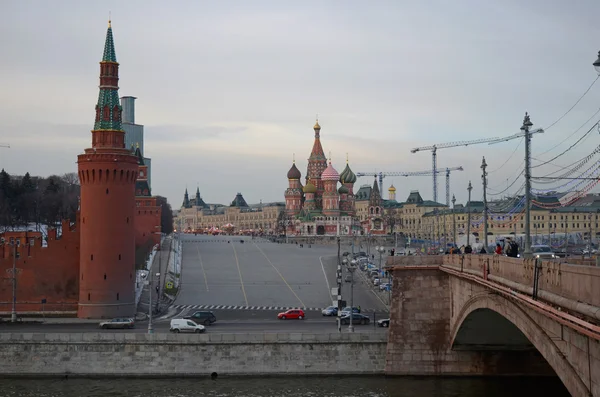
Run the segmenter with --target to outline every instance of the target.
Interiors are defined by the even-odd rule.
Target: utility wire
[[[537,168],[553,161],[560,157],[569,151],[577,145],[586,137],[587,137],[594,128],[599,125],[599,122],[596,122],[585,134],[574,143],[565,150],[551,159],[547,161],[541,163],[530,168]]]
[[[499,167],[493,170],[488,172],[488,174],[494,173],[498,171],[503,168],[514,155],[520,146],[524,139],[523,137],[519,142],[517,146],[515,148],[512,153],[503,164]]]
[[[551,148],[539,154],[540,156],[552,151],[553,150],[561,145],[572,137],[578,132],[600,112],[600,108],[588,119],[578,128],[570,135],[559,143],[554,146]]]
[[[549,129],[559,122],[569,113],[574,109],[577,105],[587,94],[595,84],[600,77],[600,75],[598,75],[587,89],[581,96],[574,104],[571,108],[570,108],[560,117],[554,122],[544,129],[547,130]]]

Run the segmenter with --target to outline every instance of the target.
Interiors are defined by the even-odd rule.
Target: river
[[[558,378],[448,378],[398,377],[394,378],[376,377],[299,377],[231,378],[221,377],[213,381],[207,378],[199,379],[81,379],[0,379],[0,397],[136,397],[345,397],[483,397],[536,396],[569,397],[568,393]]]

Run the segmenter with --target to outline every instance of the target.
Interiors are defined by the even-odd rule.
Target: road
[[[273,310],[283,310],[287,308],[304,308],[309,310],[320,310],[332,304],[331,289],[336,286],[335,275],[337,263],[337,248],[334,244],[330,246],[316,245],[301,247],[295,244],[279,244],[260,239],[253,240],[249,237],[229,236],[214,236],[182,234],[183,246],[181,288],[175,304],[178,316],[186,315],[198,309],[228,308],[241,313],[250,309]],[[354,306],[360,305],[363,313],[385,312],[386,308],[384,302],[371,292],[369,285],[365,282],[357,282],[354,287]],[[344,285],[343,298],[350,302],[349,285]]]
[[[250,311],[214,310],[218,322],[206,328],[208,333],[263,333],[286,332],[304,332],[308,333],[325,332],[336,333],[337,329],[335,318],[325,317],[315,312],[307,313],[307,318],[303,320],[276,320],[277,312],[269,311]],[[147,321],[137,323],[135,329],[119,330],[103,330],[98,327],[98,323],[86,322],[77,322],[73,319],[63,319],[63,322],[52,322],[49,318],[48,323],[34,322],[29,322],[13,324],[9,323],[0,323],[0,333],[12,332],[27,333],[71,333],[112,332],[147,333]],[[385,332],[387,328],[374,327],[373,322],[368,325],[355,325],[355,332]],[[159,333],[169,332],[169,319],[163,319],[153,324],[154,332]],[[345,325],[342,332],[347,332]],[[376,319],[381,318],[377,315]]]

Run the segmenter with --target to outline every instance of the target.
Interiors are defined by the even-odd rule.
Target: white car
[[[557,258],[557,257],[549,245],[532,245],[531,248],[532,253],[535,258],[540,259],[553,259]]]
[[[172,319],[170,322],[170,331],[175,333],[186,332],[202,333],[205,332],[205,326],[197,324],[193,321],[188,319]]]

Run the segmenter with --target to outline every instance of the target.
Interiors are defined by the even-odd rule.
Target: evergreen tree
[[[171,206],[166,198],[161,196],[157,196],[157,203],[161,208],[161,229],[162,233],[169,234],[173,232],[173,217],[172,210]]]

